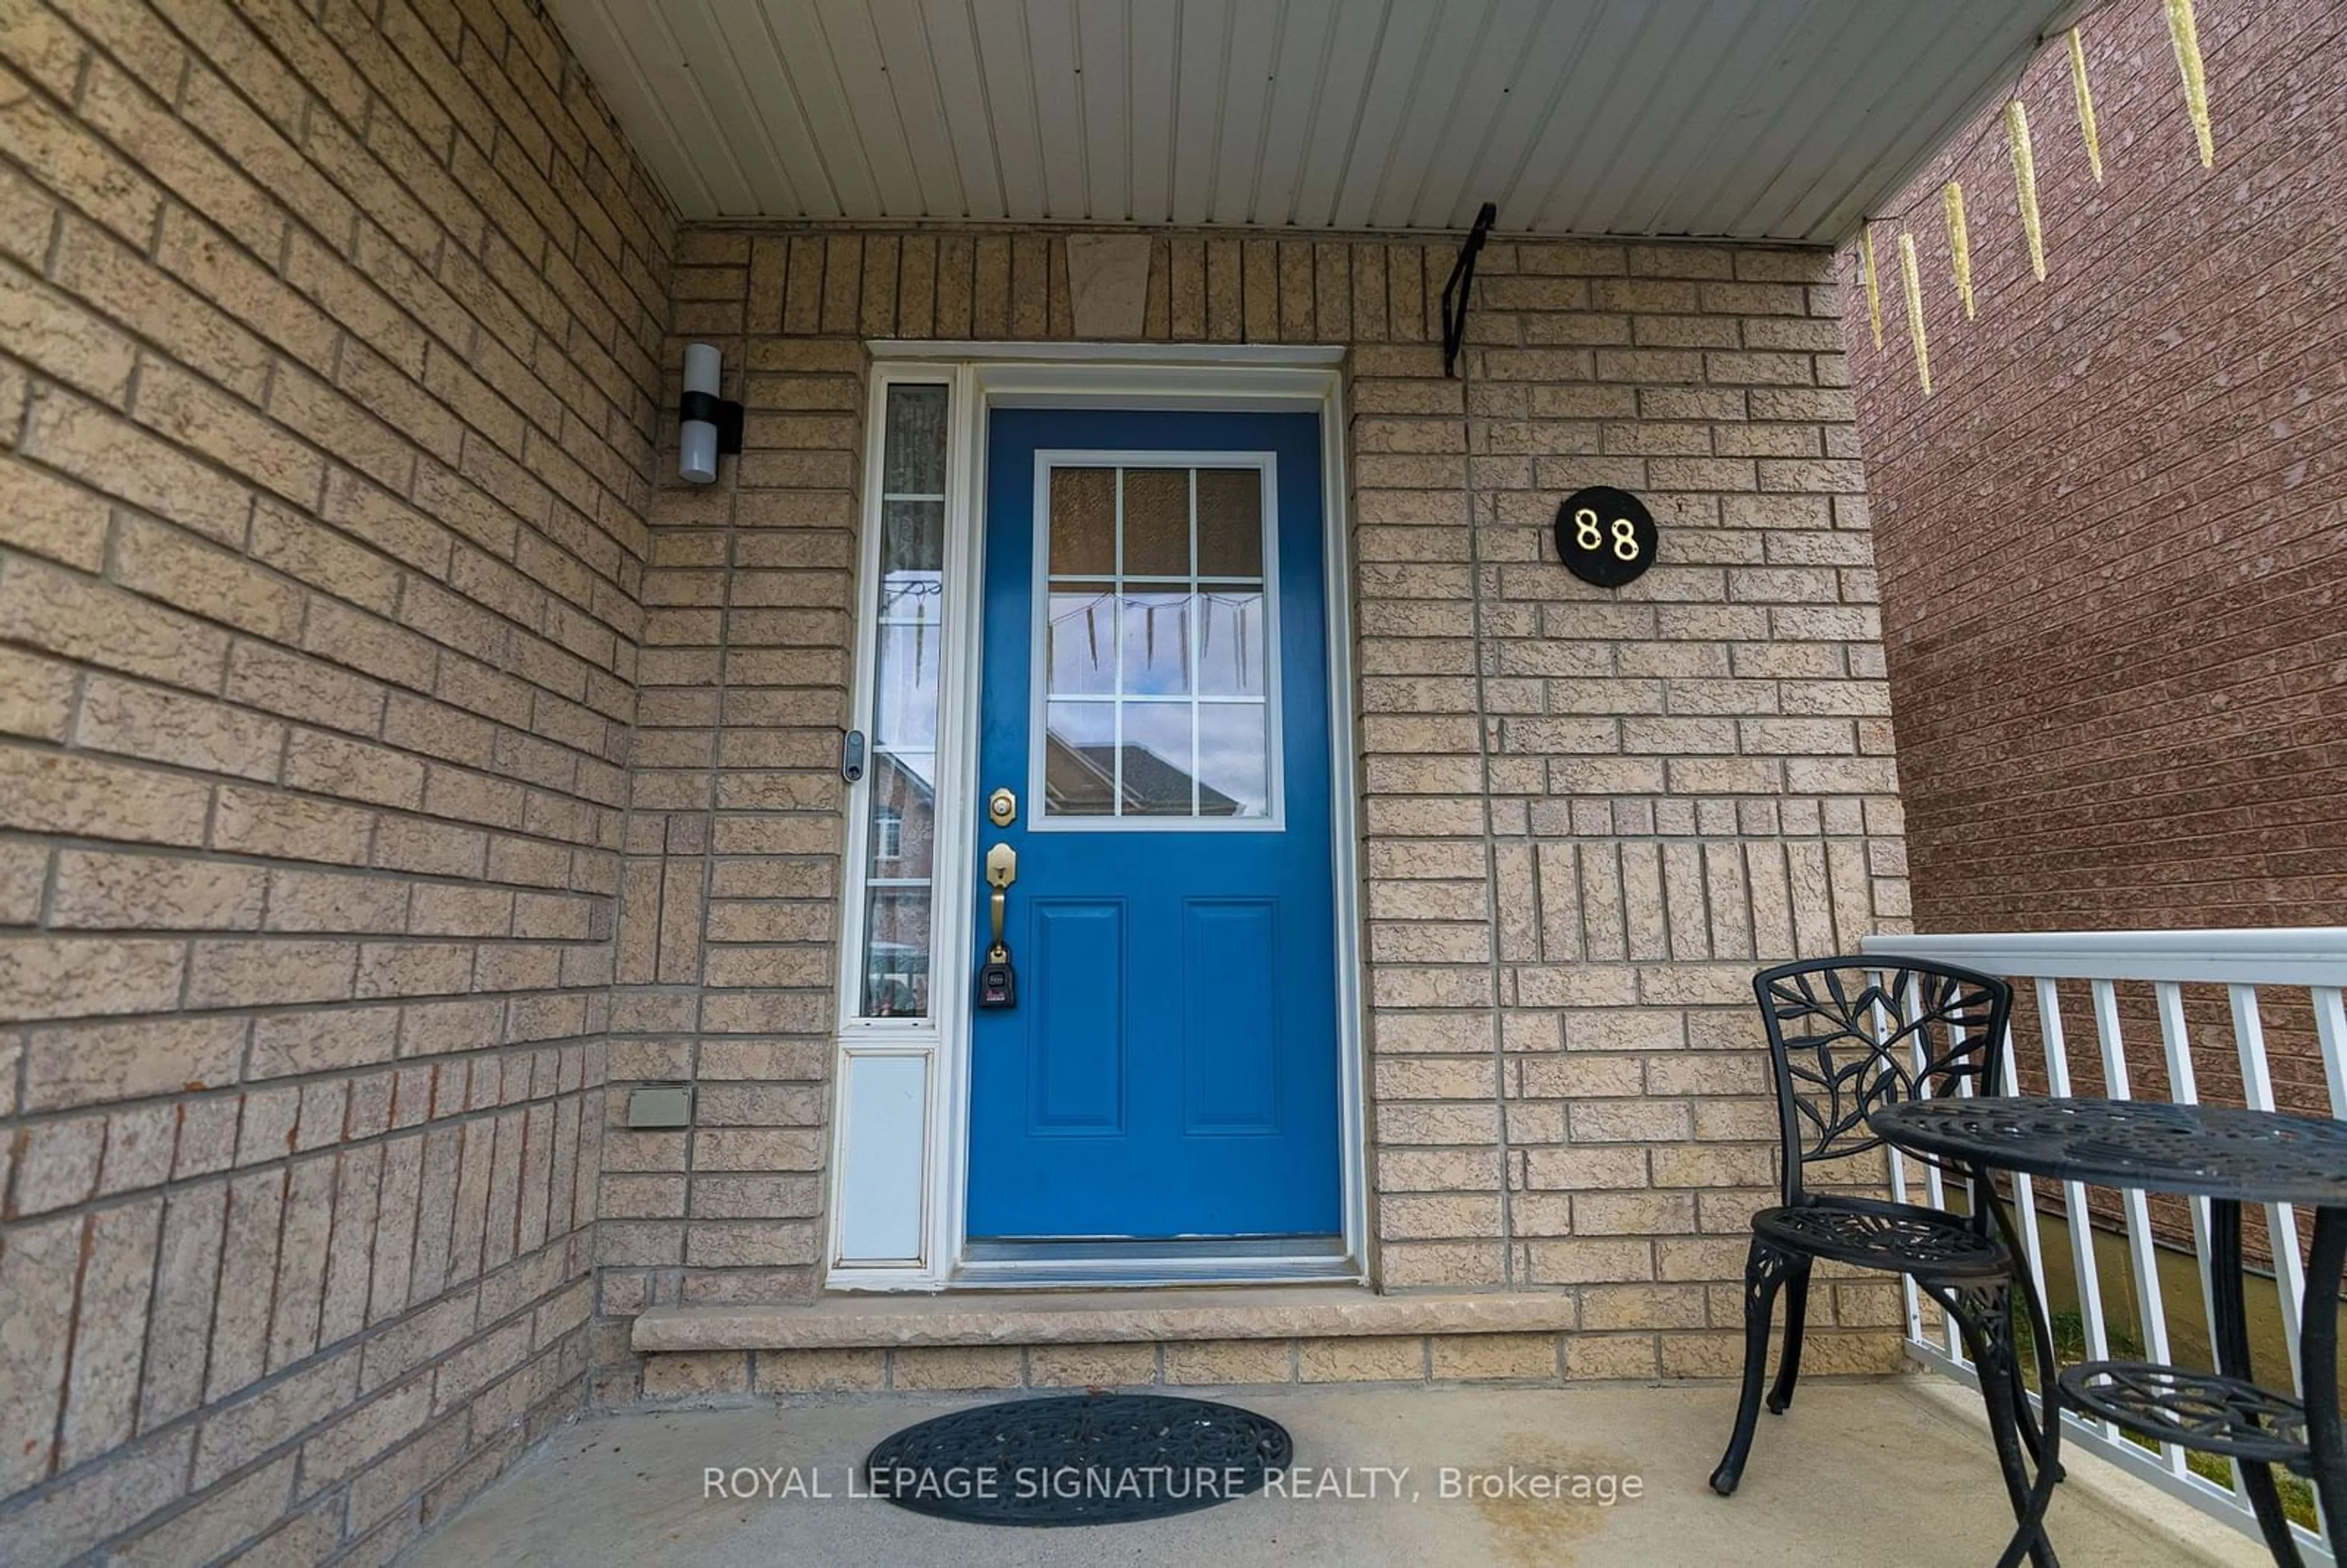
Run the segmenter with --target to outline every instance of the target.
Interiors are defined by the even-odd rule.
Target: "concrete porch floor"
[[[1531,1564],[1624,1568],[1686,1563],[1885,1568],[1984,1568],[2004,1544],[2009,1517],[1972,1394],[1934,1377],[1806,1385],[1787,1417],[1765,1416],[1741,1491],[1723,1501],[1705,1485],[1733,1414],[1734,1390],[1721,1384],[1522,1389],[1194,1390],[1260,1410],[1287,1425],[1304,1471],[1353,1468],[1355,1491],[1368,1488],[1368,1466],[1408,1475],[1377,1481],[1378,1501],[1251,1497],[1171,1520],[1039,1531],[947,1522],[846,1493],[849,1475],[874,1442],[900,1427],[978,1400],[966,1396],[858,1398],[586,1419],[573,1425],[401,1561],[405,1568],[541,1564],[597,1568],[645,1565],[1204,1563],[1222,1568],[1257,1564]],[[2067,1568],[2265,1563],[2257,1546],[2095,1458],[2065,1449],[2069,1473],[2050,1516],[2055,1545]],[[1612,1504],[1440,1497],[1442,1466],[1474,1474],[1556,1472],[1640,1478],[1641,1496]],[[834,1494],[831,1499],[703,1500],[703,1467],[791,1467]]]

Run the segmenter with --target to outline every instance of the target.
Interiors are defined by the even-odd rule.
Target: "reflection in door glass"
[[[1113,694],[1116,688],[1117,629],[1115,591],[1112,583],[1058,582],[1050,589],[1046,633],[1049,694]]]
[[[1045,701],[1041,816],[1263,820],[1273,815],[1271,603],[1264,576],[1269,528],[1262,471],[1253,468],[1135,466],[1052,469],[1043,527],[1048,584],[1040,596]]]
[[[1113,702],[1050,702],[1047,706],[1045,788],[1046,811],[1055,816],[1109,816],[1116,814],[1116,711]]]
[[[1205,695],[1260,697],[1264,693],[1265,626],[1265,597],[1259,589],[1218,584],[1203,590],[1198,597],[1198,689]]]
[[[1253,703],[1208,703],[1200,705],[1197,743],[1200,815],[1253,818],[1267,815],[1268,793],[1265,766],[1266,749],[1264,706]]]
[[[1130,702],[1122,705],[1123,740],[1118,755],[1122,770],[1122,815],[1130,816],[1191,816],[1196,815],[1196,777],[1194,750],[1194,707],[1192,703]]]
[[[941,649],[948,395],[947,386],[907,384],[889,387],[883,436],[879,565],[871,608],[875,629],[866,847],[862,1017],[926,1017],[929,1011],[936,758]]]
[[[1193,650],[1190,623],[1191,595],[1186,592],[1129,591],[1122,597],[1122,689],[1127,694],[1186,695],[1190,690]]]

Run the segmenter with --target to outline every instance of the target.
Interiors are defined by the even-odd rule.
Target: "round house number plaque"
[[[1593,585],[1609,589],[1621,587],[1642,576],[1655,559],[1659,533],[1649,511],[1633,494],[1610,487],[1592,487],[1575,492],[1561,502],[1555,523],[1556,541],[1563,562],[1574,576]]]

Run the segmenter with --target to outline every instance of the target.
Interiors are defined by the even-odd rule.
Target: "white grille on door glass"
[[[1046,500],[1044,592],[1039,596],[1040,671],[1044,673],[1041,811],[1045,820],[1090,818],[1261,822],[1276,815],[1276,770],[1271,764],[1276,672],[1266,557],[1268,526],[1263,471],[1253,466],[1063,466],[1051,470]]]

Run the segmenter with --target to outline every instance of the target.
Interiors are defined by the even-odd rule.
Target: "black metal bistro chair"
[[[2030,1482],[2021,1450],[2035,1460],[2044,1452],[2042,1434],[2030,1410],[2014,1348],[2012,1314],[2020,1250],[1983,1170],[1942,1166],[1943,1173],[1971,1184],[1968,1215],[1852,1194],[1811,1192],[1803,1180],[1813,1166],[1881,1148],[1865,1118],[1881,1106],[1910,1098],[1995,1093],[2012,999],[2011,987],[1995,977],[1918,960],[1845,956],[1791,963],[1764,970],[1753,979],[1768,1040],[1780,1123],[1783,1203],[1756,1213],[1746,1275],[1746,1347],[1741,1398],[1732,1438],[1710,1483],[1723,1496],[1734,1493],[1745,1467],[1761,1402],[1775,1298],[1783,1288],[1787,1308],[1783,1357],[1768,1407],[1779,1415],[1790,1405],[1798,1380],[1812,1263],[1818,1259],[1910,1276],[1958,1324],[1977,1368],[2000,1461],[2017,1516],[2028,1506]],[[2053,1366],[2050,1340],[2040,1312],[2028,1315],[2039,1368]],[[2031,1556],[2051,1562],[2041,1533]]]

